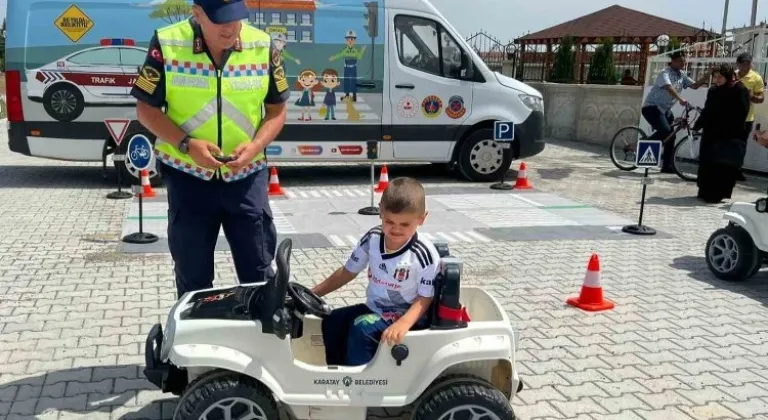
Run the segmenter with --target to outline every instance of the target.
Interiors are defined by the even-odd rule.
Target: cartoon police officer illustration
[[[357,39],[355,31],[348,30],[345,37],[347,46],[339,53],[329,58],[329,61],[334,61],[340,58],[344,57],[344,69],[343,73],[344,85],[343,89],[345,94],[344,99],[348,98],[351,92],[354,101],[357,102],[357,63],[362,57],[366,49],[366,45],[361,48],[355,48],[356,39]]]
[[[294,61],[297,65],[301,64],[300,60],[291,55],[286,49],[287,41],[285,34],[281,32],[277,32],[272,34],[274,46],[280,51],[282,61],[284,62],[288,60]]]

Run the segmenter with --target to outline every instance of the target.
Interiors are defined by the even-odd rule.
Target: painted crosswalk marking
[[[359,188],[347,188],[345,189],[329,189],[311,190],[307,191],[303,190],[297,191],[286,190],[286,196],[289,198],[323,198],[348,197],[370,197],[370,191]]]
[[[272,210],[273,217],[273,221],[275,225],[278,234],[293,234],[298,233],[296,229],[284,214],[280,208],[278,204],[276,204],[274,200],[270,200],[270,206]]]
[[[452,232],[418,232],[418,235],[423,237],[433,242],[446,242],[450,244],[461,243],[481,243],[492,242],[493,240],[481,234],[474,231],[454,231]],[[356,235],[332,234],[328,234],[327,237],[334,247],[354,247],[357,243],[362,234]]]

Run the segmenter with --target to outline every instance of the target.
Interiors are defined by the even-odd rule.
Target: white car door
[[[390,32],[389,52],[390,100],[392,122],[391,131],[395,158],[402,159],[434,161],[444,161],[449,158],[453,142],[471,111],[473,83],[459,78],[460,63],[455,60],[456,51],[462,50],[451,34],[437,21],[425,15],[405,10],[390,9],[388,20],[395,25],[388,25]]]
[[[86,50],[72,55],[65,60],[66,72],[70,75],[69,79],[74,81],[94,99],[98,102],[108,102],[125,98],[126,92],[123,69],[120,65],[120,54],[118,48],[109,46]],[[93,102],[86,98],[85,103]]]

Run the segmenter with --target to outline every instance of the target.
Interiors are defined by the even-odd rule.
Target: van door
[[[473,85],[471,81],[461,80],[461,48],[452,35],[437,21],[427,15],[393,9],[390,15],[394,22],[390,27],[391,46],[389,51],[390,103],[392,119],[391,131],[395,158],[437,162],[449,160],[453,144],[462,125],[471,112]]]

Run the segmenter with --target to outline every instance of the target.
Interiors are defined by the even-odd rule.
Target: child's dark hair
[[[380,203],[380,210],[398,214],[401,213],[412,213],[423,214],[426,210],[426,201],[424,188],[420,182],[413,178],[407,177],[399,177],[390,181],[388,186],[382,195]]]

